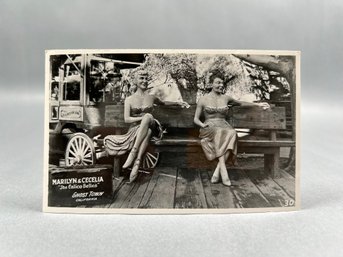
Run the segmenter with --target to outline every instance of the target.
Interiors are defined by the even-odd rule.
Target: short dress
[[[201,145],[207,159],[209,160],[213,160],[222,156],[229,151],[232,153],[230,157],[233,163],[237,154],[237,134],[234,128],[227,122],[225,118],[209,118],[203,123],[209,125],[208,127],[200,129],[199,137],[201,138]],[[208,114],[213,114],[218,113],[222,114],[226,116],[230,107],[226,106],[224,107],[205,107],[204,112]]]
[[[105,137],[103,142],[105,147],[106,152],[110,155],[117,156],[123,155],[132,149],[135,141],[140,124],[140,122],[136,122],[131,124],[127,133],[122,135],[109,135]],[[163,134],[163,130],[160,124],[155,118],[148,127],[152,130],[152,136],[161,139]],[[146,106],[148,107],[131,108],[131,116],[136,117],[140,117],[147,113],[151,113],[153,110],[153,106]]]

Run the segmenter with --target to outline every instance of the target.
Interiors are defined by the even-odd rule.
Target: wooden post
[[[118,177],[120,176],[121,168],[120,161],[120,157],[114,157],[113,168],[113,175],[114,177]]]
[[[271,165],[273,156],[269,154],[264,154],[264,169],[266,172],[270,172],[271,170]]]
[[[272,156],[271,163],[271,174],[272,178],[276,178],[280,176],[279,164],[280,154],[280,148],[275,148],[275,150]]]

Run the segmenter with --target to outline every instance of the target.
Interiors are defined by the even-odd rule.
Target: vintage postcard
[[[208,50],[50,50],[46,52],[45,83],[45,144],[43,212],[147,214],[234,213],[280,211],[291,211],[300,209],[299,181],[300,177],[300,51]]]

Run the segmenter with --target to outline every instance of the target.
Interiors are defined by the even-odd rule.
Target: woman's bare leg
[[[224,154],[225,163],[230,155],[231,151],[230,150],[228,151]]]
[[[148,129],[146,137],[144,139],[141,144],[139,148],[137,157],[133,166],[132,170],[130,174],[130,183],[132,182],[137,178],[138,174],[138,167],[139,169],[140,162],[145,151],[149,143],[150,137],[152,133],[151,129]]]
[[[236,155],[233,154],[232,150],[230,150],[226,152],[224,156],[225,157],[225,161],[226,163],[229,158],[230,158],[230,162],[232,166],[237,166],[238,164],[237,165]]]
[[[226,170],[225,160],[225,156],[221,156],[220,158],[219,156],[220,172],[222,180],[222,183],[226,186],[231,186],[231,182],[229,178],[227,168]]]
[[[218,159],[218,163],[214,172],[212,176],[211,181],[213,183],[218,183],[221,175],[221,165],[219,160]],[[227,151],[224,155],[224,163],[225,163],[230,155],[231,151]]]
[[[138,129],[137,134],[134,145],[126,161],[123,166],[124,169],[127,168],[132,165],[132,163],[136,157],[137,153],[138,149],[139,151],[140,146],[147,136],[148,130],[153,118],[153,116],[149,114],[150,115],[144,115],[144,116]]]
[[[220,178],[220,166],[219,162],[218,162],[214,172],[211,179],[211,183],[218,183]]]
[[[153,116],[149,114],[145,114],[143,117],[143,118],[137,132],[137,136],[133,147],[134,148],[138,149],[141,144],[145,139],[147,134],[149,130],[150,125],[153,120]]]

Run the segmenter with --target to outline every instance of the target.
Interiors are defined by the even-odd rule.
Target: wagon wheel
[[[159,152],[149,151],[148,149],[145,154],[142,162],[141,167],[146,170],[147,169],[151,169],[155,168],[158,162],[159,158]]]
[[[68,143],[66,148],[65,155],[66,166],[86,166],[95,164],[95,151],[92,140],[85,134],[83,133],[75,133],[70,139]]]

